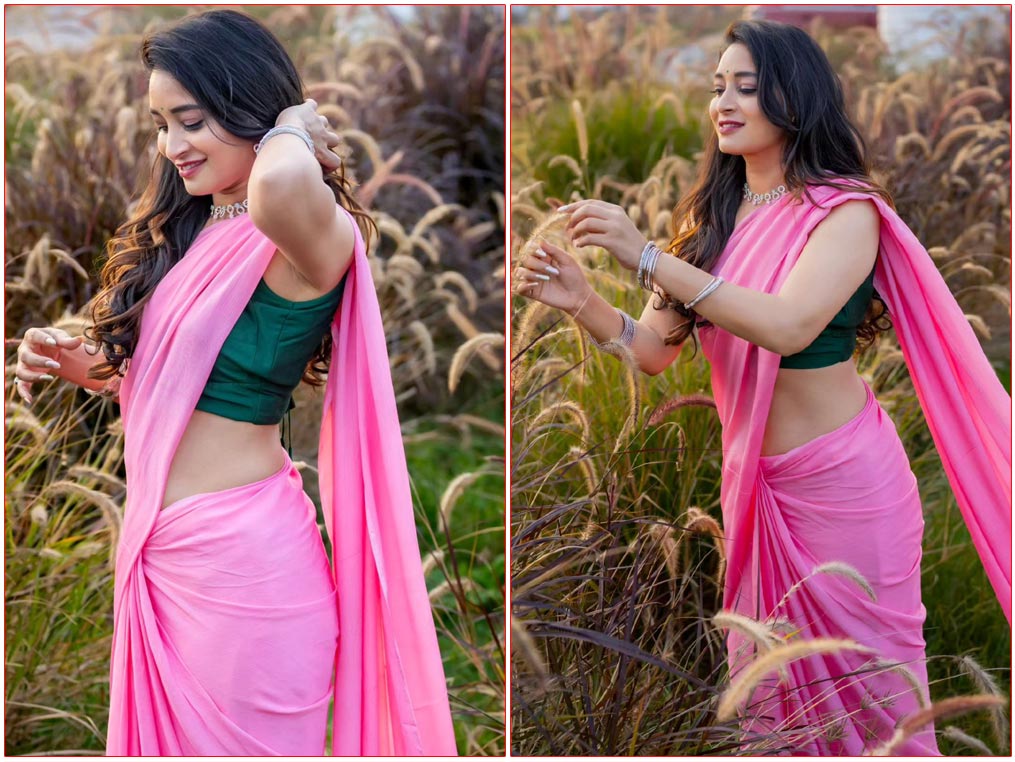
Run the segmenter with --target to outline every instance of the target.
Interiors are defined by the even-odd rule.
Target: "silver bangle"
[[[691,309],[700,302],[716,290],[724,281],[722,277],[715,276],[693,299],[685,303],[685,309]]]
[[[107,398],[114,398],[118,396],[122,379],[121,375],[115,375],[106,380],[100,389],[94,390],[83,387],[85,392],[92,396]]]
[[[262,146],[271,138],[280,134],[290,134],[295,135],[303,139],[312,154],[316,154],[313,141],[309,133],[304,129],[291,125],[280,125],[269,130],[254,147],[255,154],[258,153]]]
[[[640,286],[645,290],[654,291],[654,274],[659,258],[662,253],[660,249],[652,242],[648,242],[643,249],[638,268],[638,281]]]
[[[614,339],[601,342],[595,339],[590,333],[589,338],[591,342],[597,349],[612,354],[617,354],[611,350],[611,345],[619,344],[627,348],[632,347],[636,332],[636,322],[629,314],[622,310],[616,309],[623,321],[623,329],[620,335]]]

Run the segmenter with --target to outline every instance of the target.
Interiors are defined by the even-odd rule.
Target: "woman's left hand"
[[[276,126],[291,125],[304,129],[308,132],[314,144],[315,150],[315,156],[324,168],[329,171],[336,169],[342,164],[342,158],[336,153],[332,149],[341,145],[342,140],[336,133],[332,132],[326,116],[317,113],[317,103],[312,99],[307,99],[301,104],[284,109],[278,116],[276,120]]]
[[[558,210],[569,214],[570,218],[566,229],[576,247],[597,246],[603,248],[615,258],[625,269],[634,270],[638,268],[642,253],[647,241],[622,208],[616,205],[597,200],[582,200],[558,208]]]

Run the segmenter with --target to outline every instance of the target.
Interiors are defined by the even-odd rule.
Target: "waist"
[[[833,430],[850,420],[862,409],[867,400],[867,390],[852,358],[834,365],[811,369],[794,369],[780,368],[777,374],[762,447],[762,455],[781,454]]]
[[[262,425],[233,420],[199,410],[195,410],[183,434],[169,469],[163,507],[195,494],[218,491],[256,482],[278,472],[285,460],[285,451],[280,442],[280,430],[277,424]]]

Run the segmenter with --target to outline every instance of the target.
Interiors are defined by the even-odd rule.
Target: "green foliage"
[[[593,99],[583,110],[588,134],[588,159],[584,163],[582,176],[578,177],[565,165],[552,166],[554,156],[580,157],[578,132],[570,105],[559,101],[549,103],[538,120],[517,125],[522,140],[531,135],[539,150],[533,170],[534,179],[544,182],[546,195],[561,199],[570,199],[573,193],[586,198],[592,191],[591,178],[609,177],[621,184],[643,182],[661,158],[675,154],[690,159],[701,148],[700,129],[697,123],[683,122],[671,102],[663,97],[662,91],[655,94],[640,88],[627,88],[618,83]]]

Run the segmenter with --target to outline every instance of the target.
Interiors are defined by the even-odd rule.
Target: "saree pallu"
[[[282,470],[265,480],[229,490],[192,496],[161,509],[170,464],[220,349],[277,249],[244,214],[205,229],[158,285],[145,308],[139,339],[119,391],[125,434],[127,497],[115,568],[107,755],[322,754],[329,692],[334,701],[332,752],[347,755],[455,755],[456,748],[442,665],[424,581],[382,321],[363,241],[349,212],[336,206],[352,223],[357,237],[341,305],[332,324],[333,356],[325,390],[318,467],[325,522],[334,553],[329,570],[311,505],[288,458]]]
[[[825,635],[851,638],[877,652],[887,665],[904,664],[927,691],[921,630],[925,611],[919,603],[919,549],[923,523],[912,475],[895,433],[872,398],[857,419],[788,453],[763,458],[760,454],[780,357],[715,326],[698,329],[703,352],[711,364],[712,387],[722,427],[723,463],[721,501],[728,556],[723,607],[768,623],[781,622],[794,637]],[[787,197],[754,211],[737,226],[712,271],[729,282],[766,293],[778,293],[813,230],[837,204],[853,199],[872,201],[882,216],[874,286],[887,304],[913,383],[960,509],[1005,615],[1011,620],[1011,402],[931,258],[895,212],[879,198],[862,192],[812,186],[799,203]],[[830,733],[814,738],[797,737],[795,751],[806,754],[859,754],[887,739],[891,718],[903,715],[916,693],[897,680],[900,672],[860,666],[854,655],[805,659],[788,667],[787,680],[773,682],[747,712],[767,727],[790,731],[806,723],[800,708],[812,707]],[[875,601],[857,584],[836,574],[812,574],[816,565],[836,561],[851,564],[868,575]],[[868,509],[888,511],[877,523],[891,528],[893,541],[887,551],[863,522]],[[733,631],[727,639],[731,674],[741,668],[752,647]],[[910,742],[911,753],[936,754],[932,736],[927,732]],[[865,447],[880,453],[885,462],[870,463]],[[835,692],[850,680],[858,687]],[[835,450],[839,468],[830,467]]]

